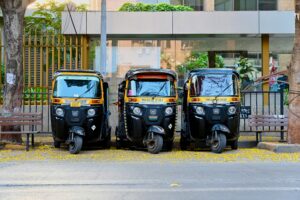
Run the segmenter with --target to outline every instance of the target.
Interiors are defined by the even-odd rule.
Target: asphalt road
[[[138,200],[145,199],[153,200],[170,199],[174,200],[181,199],[187,200],[192,199],[201,199],[205,200],[216,199],[224,200],[228,199],[232,200],[251,199],[278,200],[276,199],[300,200],[300,163],[266,163],[262,162],[252,163],[205,163],[192,161],[178,162],[135,162],[81,161],[19,161],[19,162],[0,163],[0,199],[27,200],[41,199],[45,200],[62,199],[95,199],[99,200],[122,199]]]

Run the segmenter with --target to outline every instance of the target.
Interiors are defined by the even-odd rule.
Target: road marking
[[[116,187],[104,188],[98,185],[58,185],[52,184],[50,187],[48,184],[46,188],[45,185],[33,185],[27,186],[23,185],[6,187],[2,187],[0,193],[6,193],[10,191],[22,191],[24,192],[39,189],[40,192],[47,191],[59,191],[60,189],[63,191],[68,192],[68,188],[72,193],[72,191],[76,192],[76,191],[80,192],[88,190],[88,191],[103,192],[237,192],[246,191],[250,192],[253,191],[268,192],[275,191],[273,192],[284,191],[291,191],[300,192],[300,187],[234,187],[212,188],[177,188],[179,187],[173,188],[155,188],[151,187],[147,188],[120,188]],[[78,186],[80,189],[74,191]]]

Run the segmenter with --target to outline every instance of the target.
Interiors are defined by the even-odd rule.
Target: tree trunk
[[[300,12],[300,0],[296,0],[295,11],[298,15],[295,18],[295,29],[296,27],[294,46],[292,59],[290,68],[289,69],[289,83],[290,87],[289,102],[289,112],[288,135],[288,143],[293,144],[300,144],[300,89],[300,20],[299,16]]]
[[[22,104],[23,78],[22,52],[23,32],[23,26],[24,16],[26,8],[22,0],[0,0],[0,5],[2,10],[4,23],[4,30],[5,54],[7,62],[6,63],[6,70],[4,87],[3,96],[3,108],[2,113],[7,113],[20,112]],[[1,139],[6,141],[13,142],[21,143],[22,141],[21,135],[6,135],[1,135]],[[14,130],[12,131],[20,130],[20,126],[7,126],[2,128],[3,131],[8,130]]]

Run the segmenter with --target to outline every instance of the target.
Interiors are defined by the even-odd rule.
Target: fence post
[[[284,91],[281,87],[280,92],[280,115],[284,115]],[[284,137],[284,128],[282,125],[280,128],[281,132],[280,133],[280,141],[278,142],[285,142]]]

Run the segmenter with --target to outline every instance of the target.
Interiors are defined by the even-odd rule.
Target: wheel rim
[[[74,150],[76,146],[75,142],[71,142],[70,145],[70,150]]]
[[[218,137],[217,139],[213,141],[212,147],[214,148],[218,148],[220,144]]]
[[[148,148],[153,149],[155,146],[155,142],[156,141],[152,140],[148,142]]]

